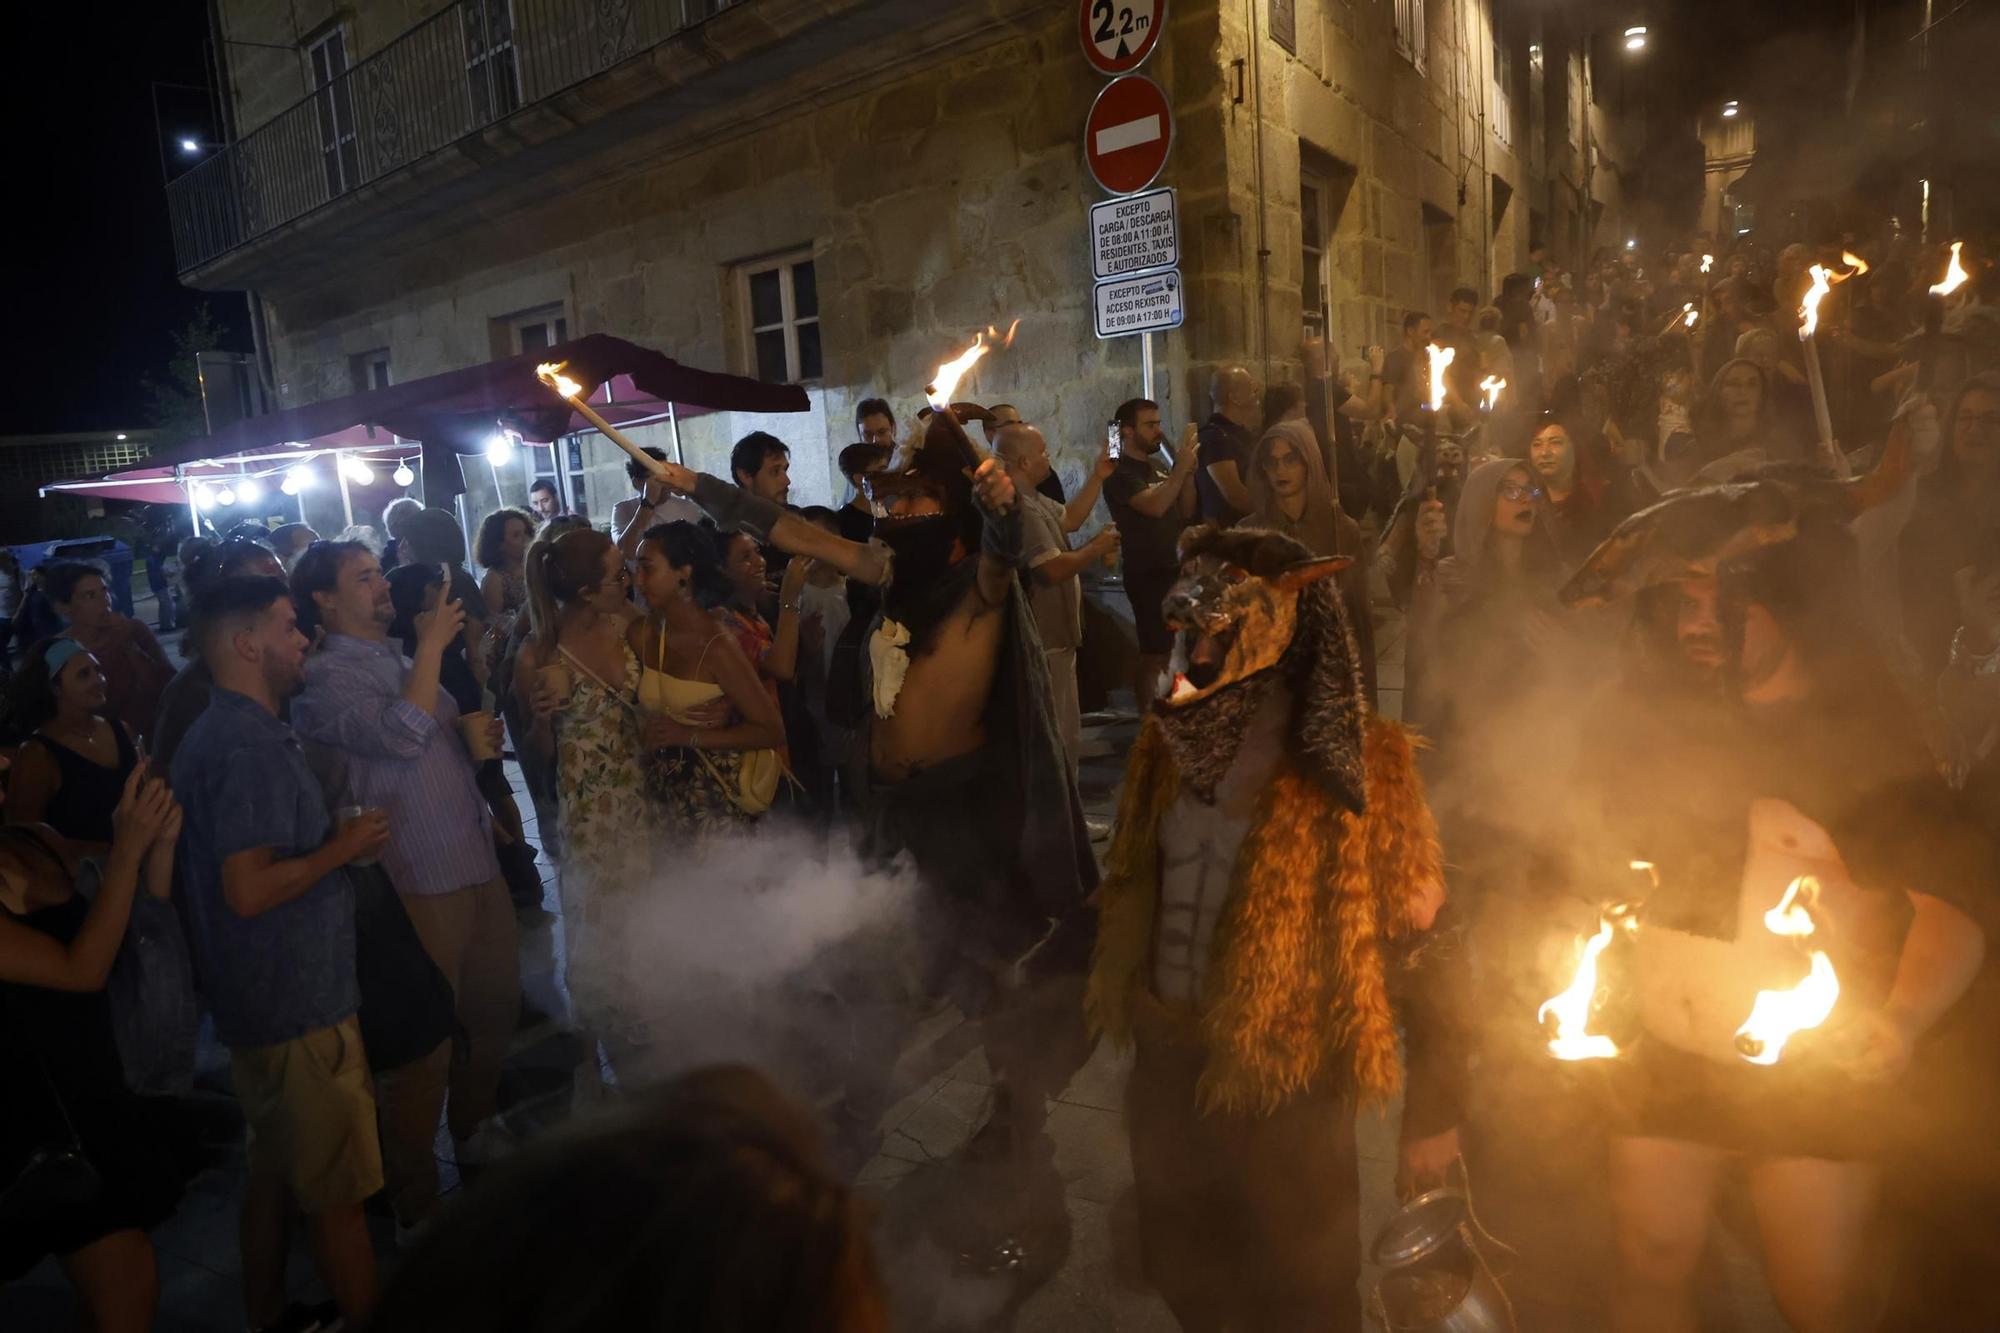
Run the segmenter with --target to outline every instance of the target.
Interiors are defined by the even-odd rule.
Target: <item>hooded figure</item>
[[[1316,556],[1346,558],[1353,563],[1336,575],[1349,628],[1355,638],[1368,701],[1374,705],[1376,684],[1376,659],[1369,591],[1369,567],[1364,536],[1358,524],[1340,507],[1313,430],[1307,420],[1281,420],[1266,430],[1253,449],[1245,480],[1253,504],[1245,525],[1278,532],[1293,538]],[[1281,444],[1289,446],[1288,457],[1296,459],[1304,478],[1295,484],[1273,478],[1272,452]],[[1281,494],[1278,488],[1290,484],[1289,492]]]
[[[1404,1169],[1414,1184],[1455,1156],[1464,1066],[1451,1013],[1462,973],[1455,932],[1440,919],[1444,893],[1440,848],[1416,769],[1414,736],[1367,709],[1341,600],[1328,580],[1342,566],[1275,532],[1199,527],[1182,539],[1183,573],[1163,608],[1176,637],[1173,691],[1144,722],[1130,760],[1099,904],[1099,930],[1086,1004],[1093,1028],[1137,1051],[1126,1100],[1145,1271],[1185,1328],[1358,1331],[1360,1246],[1353,1115],[1357,1104],[1385,1099],[1404,1085]]]

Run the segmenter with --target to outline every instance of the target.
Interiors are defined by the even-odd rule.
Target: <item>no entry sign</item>
[[[1095,68],[1107,75],[1122,75],[1137,69],[1154,50],[1164,27],[1166,0],[1078,0],[1080,35],[1085,56]]]
[[[1164,165],[1171,144],[1173,128],[1171,110],[1165,94],[1154,82],[1142,76],[1130,75],[1113,80],[1101,90],[1087,117],[1085,139],[1086,160],[1093,176],[1104,189],[1113,194],[1132,194],[1151,184]]]

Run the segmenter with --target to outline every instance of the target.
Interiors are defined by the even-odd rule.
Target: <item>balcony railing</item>
[[[596,76],[744,0],[459,0],[169,183],[167,197],[178,270],[186,272],[528,106]]]

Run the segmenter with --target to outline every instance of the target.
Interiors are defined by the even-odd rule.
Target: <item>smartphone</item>
[[[1120,459],[1122,455],[1122,432],[1119,422],[1114,418],[1107,425],[1107,447],[1110,458]]]

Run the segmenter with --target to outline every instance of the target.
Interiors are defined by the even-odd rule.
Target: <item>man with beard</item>
[[[277,1328],[286,1317],[285,1268],[293,1217],[302,1215],[320,1275],[348,1321],[364,1322],[375,1298],[375,1264],[361,1203],[384,1184],[376,1115],[357,1017],[354,896],[344,868],[381,852],[389,840],[389,819],[379,809],[333,824],[322,791],[280,709],[303,685],[306,644],[284,583],[275,577],[230,576],[202,590],[195,609],[195,637],[214,682],[211,702],[180,743],[171,776],[186,817],[179,862],[186,920],[217,1037],[230,1050],[233,1082],[252,1134],[242,1210],[242,1280],[249,1328]]]
[[[1939,1108],[1917,1103],[1911,1057],[1971,984],[1984,948],[1977,903],[1996,875],[1989,837],[1957,811],[1908,708],[1856,612],[1854,547],[1835,501],[1862,491],[1831,487],[1803,501],[1790,537],[1777,525],[1707,530],[1684,526],[1683,515],[1714,511],[1703,492],[1683,492],[1646,512],[1638,527],[1680,528],[1682,569],[1654,565],[1634,676],[1586,727],[1585,790],[1599,819],[1580,819],[1575,845],[1651,861],[1657,882],[1640,907],[1639,949],[1678,933],[1692,958],[1756,947],[1753,931],[1798,874],[1812,877],[1811,914],[1840,984],[1840,1000],[1824,1024],[1797,1037],[1774,1063],[1730,1042],[1729,1021],[1709,1032],[1689,969],[1641,967],[1644,1037],[1607,1070],[1616,1091],[1610,1181],[1619,1275],[1610,1324],[1614,1330],[1693,1330],[1697,1323],[1693,1284],[1722,1170],[1743,1163],[1776,1305],[1795,1329],[1863,1328],[1868,1246],[1884,1184],[1882,1165],[1909,1127]],[[1601,898],[1609,866],[1576,865],[1581,895]],[[1615,537],[1592,561],[1616,559]]]
[[[865,651],[861,745],[868,767],[863,813],[868,853],[884,862],[907,851],[922,876],[923,990],[983,1022],[986,1054],[997,1076],[993,1116],[970,1150],[975,1157],[1000,1157],[996,1199],[953,1241],[978,1265],[1019,1262],[1019,1245],[994,1246],[994,1211],[1034,1242],[1067,1225],[1044,1126],[1047,1098],[1059,1093],[1089,1053],[1078,1006],[1091,929],[1082,905],[1098,881],[1078,793],[1057,729],[1042,650],[1018,575],[1023,562],[1020,496],[998,460],[978,458],[954,414],[938,410],[914,456],[867,479],[878,516],[872,548],[857,547],[715,478],[668,463],[660,475],[716,519],[800,556],[815,556],[885,590]],[[872,1154],[897,1042],[860,1056],[850,1078],[841,1129],[857,1166]],[[884,1002],[878,977],[873,994],[843,995],[857,1009]]]
[[[1151,708],[1172,642],[1159,609],[1178,569],[1177,543],[1180,533],[1196,515],[1197,493],[1193,481],[1200,454],[1199,438],[1190,426],[1169,469],[1159,460],[1164,447],[1158,405],[1147,399],[1130,399],[1119,406],[1113,419],[1119,432],[1118,462],[1103,486],[1105,501],[1120,535],[1123,550],[1124,582],[1133,615],[1139,655],[1133,690],[1142,715]]]

